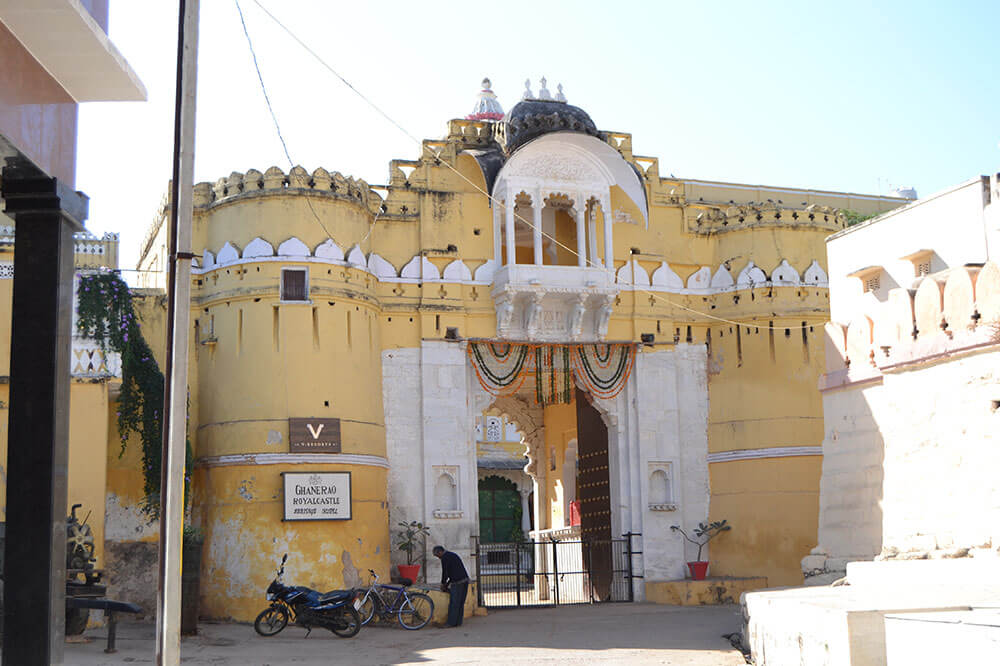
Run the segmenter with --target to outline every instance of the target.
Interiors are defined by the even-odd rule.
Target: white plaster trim
[[[443,519],[454,519],[461,518],[464,514],[464,512],[460,510],[434,510],[432,515],[436,518]]]
[[[389,469],[388,459],[378,456],[359,454],[307,453],[258,453],[256,454],[235,454],[201,458],[196,461],[196,467],[212,467],[246,465],[308,464],[342,464],[380,467]]]
[[[380,274],[395,270],[391,263],[373,254],[362,264],[332,258],[313,255],[239,257],[231,260],[226,260],[229,255],[223,255],[223,260],[205,249],[203,267],[191,267],[191,275],[203,275],[213,271],[230,267],[263,262],[300,263],[312,263],[351,268],[368,273],[381,283],[405,284],[420,284],[427,282],[489,287],[495,284],[494,273],[501,268],[494,260],[488,260],[469,275],[468,265],[463,262],[464,270],[456,262],[449,275],[441,275],[436,267],[424,257],[416,255],[400,271],[411,268],[409,276]],[[692,284],[706,280],[696,278],[706,267],[689,276],[687,287],[678,287],[674,284],[653,284],[647,271],[636,263],[627,263],[616,272],[606,271],[615,289],[622,291],[636,291],[708,296],[769,286],[780,287],[811,287],[828,288],[823,271],[813,259],[807,277],[798,282],[756,283],[745,285],[737,283],[721,286],[717,284],[704,287],[692,287]],[[717,277],[726,280],[719,272],[723,271],[732,279],[731,274],[721,265],[714,275],[709,268],[708,282],[715,282]],[[676,275],[665,261],[655,270],[654,277],[665,265],[672,275]],[[629,267],[636,271],[638,284],[632,284]],[[806,281],[814,276],[813,266],[821,272],[815,276],[818,282]],[[360,261],[358,247],[352,248],[355,261]],[[418,268],[421,277],[412,277]],[[535,266],[532,264],[518,264],[518,266]],[[219,254],[224,254],[225,245]],[[462,272],[456,277],[453,272]],[[667,279],[673,283],[669,273]]]
[[[202,275],[217,270],[241,265],[268,262],[279,262],[287,264],[294,263],[314,263],[352,268],[366,272],[370,272],[367,268],[349,264],[345,261],[311,256],[259,256],[261,257],[241,258],[222,264],[218,262],[218,256],[215,264],[200,269],[192,267],[191,271],[193,275]]]
[[[798,446],[796,447],[774,447],[759,449],[747,449],[708,454],[707,459],[708,463],[728,462],[755,459],[776,458],[823,455],[822,446]]]

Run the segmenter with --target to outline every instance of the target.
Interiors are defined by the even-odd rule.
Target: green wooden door
[[[514,483],[501,477],[491,476],[479,481],[480,540],[484,543],[519,541],[523,538],[520,527],[522,512],[519,494]]]

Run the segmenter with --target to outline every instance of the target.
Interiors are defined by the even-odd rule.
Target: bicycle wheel
[[[276,634],[283,630],[287,624],[289,619],[287,612],[282,606],[271,606],[260,613],[257,617],[254,623],[254,627],[257,633],[263,636],[271,636]]]
[[[411,593],[405,598],[398,613],[398,620],[401,626],[409,630],[417,630],[422,628],[431,620],[434,610],[434,601],[428,596],[421,593]]]
[[[374,619],[377,603],[378,603],[375,599],[375,593],[370,593],[365,598],[361,606],[358,610],[362,625],[366,625]]]

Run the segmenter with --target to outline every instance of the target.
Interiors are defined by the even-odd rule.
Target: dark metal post
[[[558,541],[552,538],[553,570],[555,600],[555,605],[559,606],[559,578],[557,556],[557,547]]]
[[[106,613],[108,620],[108,635],[107,646],[104,651],[104,652],[109,654],[117,652],[116,645],[116,631],[117,619],[114,612],[109,609]]]
[[[484,596],[481,575],[479,537],[474,535],[472,536],[473,544],[473,550],[475,562],[476,582],[478,606],[484,606]]]
[[[520,543],[515,541],[515,560],[516,572],[515,585],[517,606],[521,607],[521,574],[520,551]]]
[[[10,369],[11,381],[6,481],[7,509],[5,560],[3,663],[28,666],[62,664],[65,623],[66,529],[71,323],[73,303],[73,231],[80,230],[87,211],[86,198],[36,170],[11,165],[9,160],[0,180],[6,213],[16,220]]]
[[[594,604],[593,581],[593,552],[592,543],[588,540],[582,540],[582,543],[587,545],[588,558],[587,571],[587,581],[590,597],[590,603]]]
[[[628,585],[628,599],[630,602],[634,601],[633,570],[633,564],[632,559],[633,555],[632,550],[632,532],[628,532],[624,535],[626,539],[626,578]]]

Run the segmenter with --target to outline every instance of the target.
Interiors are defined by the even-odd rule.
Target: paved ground
[[[679,607],[636,604],[606,605],[496,611],[485,617],[469,618],[460,629],[426,628],[415,633],[397,628],[365,628],[353,639],[341,639],[327,631],[316,630],[305,640],[305,629],[290,627],[275,637],[260,638],[249,625],[202,624],[198,636],[182,640],[182,663],[221,666],[262,666],[328,664],[367,666],[386,664],[547,664],[670,664],[696,666],[742,666],[745,660],[720,635],[739,630],[739,616],[735,606]],[[119,626],[117,655],[104,655],[105,629],[88,630],[92,643],[66,645],[65,665],[86,666],[153,663],[153,625],[123,622]]]

